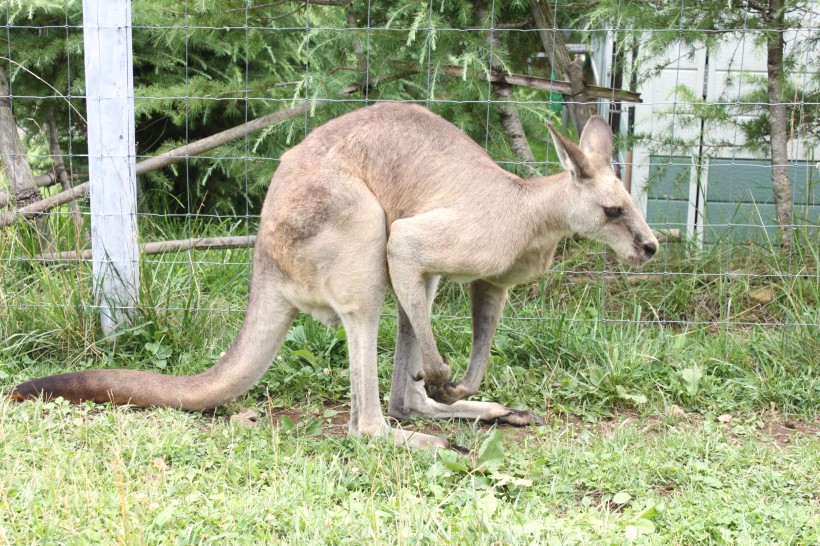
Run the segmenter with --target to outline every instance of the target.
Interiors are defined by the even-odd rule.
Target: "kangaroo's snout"
[[[628,256],[621,257],[625,261],[636,266],[641,266],[650,260],[657,252],[659,248],[659,243],[653,233],[649,229],[646,225],[647,235],[643,237],[639,235],[635,236],[631,251]]]

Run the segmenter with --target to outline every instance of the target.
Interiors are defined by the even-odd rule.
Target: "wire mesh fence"
[[[761,328],[782,333],[783,344],[802,342],[820,326],[817,310],[820,206],[820,158],[816,157],[820,123],[819,10],[814,2],[768,2],[620,2],[440,2],[348,2],[333,0],[301,2],[171,2],[148,0],[132,4],[131,42],[138,207],[134,212],[141,243],[154,246],[141,254],[139,320],[177,321],[179,315],[227,313],[241,318],[251,263],[250,251],[264,193],[282,154],[320,124],[346,112],[387,100],[421,104],[459,126],[505,168],[522,176],[542,176],[560,170],[545,125],[550,122],[575,139],[592,112],[605,117],[617,138],[613,166],[662,242],[663,250],[643,272],[623,267],[602,246],[572,239],[564,243],[544,281],[517,289],[501,330],[508,339],[522,322],[538,322],[550,329],[570,321],[620,329],[704,330],[721,341]],[[84,27],[89,1],[5,1],[0,78],[4,174],[2,255],[2,303],[8,348],[27,330],[93,330],[100,311],[88,265],[90,242],[91,209],[86,201],[90,140],[87,117]],[[467,323],[469,317],[448,307],[437,320]],[[42,213],[36,205],[68,192],[68,199]],[[447,285],[442,297],[458,299],[461,289]]]

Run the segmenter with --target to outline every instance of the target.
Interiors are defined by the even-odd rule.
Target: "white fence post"
[[[101,310],[101,326],[106,335],[121,325],[130,324],[139,292],[139,261],[136,219],[136,187],[132,47],[130,2],[126,0],[83,0],[84,54],[88,133],[88,153],[90,188],[91,229],[95,299]]]

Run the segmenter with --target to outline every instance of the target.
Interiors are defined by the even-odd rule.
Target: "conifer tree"
[[[487,76],[491,70],[527,72],[532,53],[541,49],[536,35],[504,29],[524,25],[531,13],[527,2],[495,2],[492,17],[477,19],[474,1],[462,0],[438,3],[410,0],[396,2],[284,1],[257,3],[235,0],[180,1],[144,0],[132,3],[137,154],[139,159],[191,142],[300,102],[310,101],[311,111],[187,161],[140,177],[145,191],[145,209],[153,213],[217,214],[256,213],[280,155],[317,125],[332,117],[378,100],[415,101],[448,118],[470,134],[508,168],[528,173],[511,147]],[[10,0],[7,4],[8,33],[0,37],[12,85],[17,121],[44,150],[49,150],[45,126],[53,115],[66,154],[71,152],[73,169],[82,171],[85,149],[82,13],[81,0]],[[543,91],[521,90],[520,95],[533,103],[514,105],[525,126],[543,134],[543,122],[552,116]],[[44,157],[33,160],[34,168],[49,169],[50,159]],[[490,24],[495,27],[492,48],[487,38]]]

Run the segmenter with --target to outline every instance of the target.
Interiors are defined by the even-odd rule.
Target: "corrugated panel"
[[[771,162],[765,160],[745,159],[712,159],[709,164],[708,191],[708,202],[716,201],[733,203],[742,202],[762,204],[773,203],[773,195],[771,181]],[[820,204],[820,173],[815,165],[802,162],[790,166],[789,173],[793,183],[793,196],[795,204],[806,204],[811,205]]]
[[[777,225],[771,181],[771,171],[770,162],[763,160],[741,159],[710,159],[705,213],[705,242],[712,242],[728,237],[735,241],[748,240],[763,243],[776,240]],[[796,225],[816,226],[820,217],[820,175],[814,165],[803,162],[790,166],[790,176],[793,182],[793,196],[795,204],[794,221]]]
[[[682,228],[687,222],[690,175],[690,157],[650,156],[649,183],[647,194],[647,222],[658,227],[668,226],[674,228]]]

